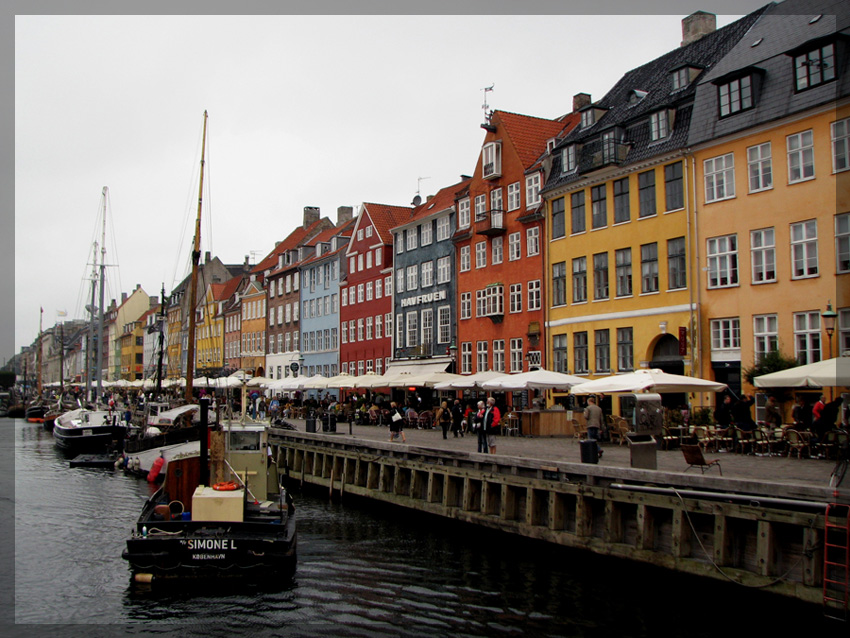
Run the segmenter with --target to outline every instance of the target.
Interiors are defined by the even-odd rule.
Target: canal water
[[[14,612],[8,620],[29,631],[62,626],[62,635],[112,635],[117,629],[135,635],[245,636],[286,635],[311,636],[650,636],[715,637],[741,623],[776,637],[811,631],[824,624],[820,608],[736,586],[681,575],[643,565],[553,546],[347,497],[343,503],[328,501],[326,492],[296,494],[299,539],[298,566],[293,578],[262,587],[246,584],[136,589],[120,553],[150,489],[145,481],[115,472],[93,469],[72,469],[41,425],[3,419],[2,462],[14,461],[14,508],[12,525],[4,504],[5,528],[14,527]]]

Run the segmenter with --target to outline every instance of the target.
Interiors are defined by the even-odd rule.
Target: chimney
[[[319,221],[320,217],[320,207],[305,206],[303,210],[303,228],[306,229],[313,224]]]
[[[249,258],[249,255],[246,255],[245,258],[243,265],[243,272],[249,272],[251,269]]]
[[[351,220],[353,216],[353,207],[349,206],[340,206],[337,210],[337,227],[341,226]]]
[[[572,110],[574,113],[587,106],[591,105],[591,95],[586,93],[579,93],[573,96],[573,108]]]
[[[122,292],[121,294],[122,304],[125,302],[126,302],[128,295],[126,292]]]
[[[149,308],[154,308],[159,305],[159,300],[158,296],[151,296],[150,299],[149,304]]]
[[[211,253],[210,251],[206,251],[205,254],[204,263],[206,264],[210,262],[211,260]]]
[[[682,33],[683,39],[680,46],[686,46],[715,31],[716,29],[716,15],[702,11],[697,11],[682,20]]]

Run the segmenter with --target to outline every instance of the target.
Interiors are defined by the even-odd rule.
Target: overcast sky
[[[408,206],[420,185],[423,198],[474,170],[482,139],[484,87],[495,86],[487,98],[490,108],[549,118],[569,112],[574,94],[586,91],[599,100],[625,72],[680,45],[682,17],[698,9],[715,11],[719,27],[766,2],[713,0],[659,4],[658,15],[527,15],[195,16],[19,15],[14,18],[14,213],[15,353],[38,337],[39,306],[44,308],[44,328],[55,324],[59,310],[81,319],[90,293],[92,242],[100,240],[101,190],[107,185],[108,302],[140,284],[150,296],[172,288],[187,272],[197,196],[203,111],[210,113],[201,247],[228,263],[257,262],[301,222],[303,206],[316,206],[335,222],[337,206],[374,202]],[[488,5],[556,10],[567,3],[455,3],[445,6],[475,14]]]

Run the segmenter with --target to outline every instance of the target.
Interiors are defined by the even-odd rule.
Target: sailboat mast
[[[65,351],[64,328],[64,321],[60,325],[60,401],[61,403],[61,398],[64,394],[64,355]]]
[[[37,356],[37,389],[38,397],[41,398],[43,389],[42,382],[42,373],[43,339],[42,323],[43,313],[43,308],[40,308],[39,333]]]
[[[158,339],[159,346],[156,379],[156,395],[157,399],[161,395],[162,385],[162,373],[164,350],[165,346],[164,342],[165,324],[165,314],[167,301],[163,282],[161,294],[161,300],[160,315],[158,323],[159,334]]]
[[[108,187],[104,186],[102,190],[103,200],[103,213],[100,276],[99,307],[99,319],[97,335],[97,359],[95,369],[97,383],[95,401],[101,396],[102,390],[103,357],[105,348],[103,346],[104,308],[105,286],[105,255],[106,251],[105,247],[106,237],[106,215]]]
[[[192,269],[188,310],[189,318],[187,349],[187,366],[185,398],[187,402],[192,402],[195,347],[195,334],[197,293],[198,271],[200,252],[201,217],[205,156],[205,150],[207,119],[207,111],[205,110],[203,123],[202,146],[198,203],[195,233],[192,257]]]
[[[92,386],[93,376],[93,368],[95,364],[95,354],[98,349],[94,341],[95,331],[95,316],[96,310],[95,299],[97,287],[97,242],[94,242],[93,249],[93,265],[91,290],[90,317],[88,335],[88,344],[85,369],[86,375],[84,396],[88,399],[91,395],[91,400],[96,400],[96,396],[92,396],[93,392]]]

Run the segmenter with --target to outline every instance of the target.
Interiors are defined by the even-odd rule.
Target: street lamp
[[[837,316],[837,313],[832,308],[830,299],[827,305],[827,309],[821,313],[825,330],[828,338],[828,354],[827,359],[832,359],[832,337],[834,333]]]

